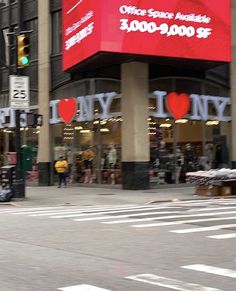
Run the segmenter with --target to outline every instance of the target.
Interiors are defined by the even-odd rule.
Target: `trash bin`
[[[24,144],[21,148],[21,167],[24,172],[28,171],[32,171],[33,163],[33,152],[32,147],[25,145]]]

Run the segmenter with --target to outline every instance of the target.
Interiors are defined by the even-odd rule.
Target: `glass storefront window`
[[[73,123],[69,125],[60,124],[58,125],[54,125],[54,162],[61,156],[65,156],[71,166],[70,181],[73,183],[102,183],[117,184],[121,183],[120,171],[121,153],[120,137],[121,127],[121,118],[113,118],[106,120],[99,120],[99,119],[89,122]],[[88,164],[86,156],[86,153],[88,149],[94,153],[88,160],[91,159],[90,168],[90,178],[86,180],[86,176]]]
[[[98,100],[94,100],[94,121],[74,122],[70,125],[61,124],[53,125],[54,139],[54,161],[62,154],[70,161],[71,167],[70,182],[81,183],[117,184],[121,183],[121,126],[122,128],[121,105],[120,84],[118,81],[102,79],[92,79],[76,82],[71,86],[68,85],[54,92],[54,99],[63,98],[67,96],[79,96],[92,95],[95,93],[116,92],[118,96],[115,96],[109,109],[111,117],[107,119],[101,119],[102,108]],[[210,168],[227,166],[229,158],[227,154],[229,145],[229,123],[225,122],[218,122],[215,120],[191,120],[188,113],[185,118],[176,121],[169,113],[164,98],[163,101],[163,112],[167,113],[166,117],[156,118],[154,114],[149,119],[150,151],[150,179],[151,183],[156,185],[165,184],[185,183],[185,179],[186,173],[190,171],[205,170]],[[195,79],[173,78],[161,78],[150,82],[150,91],[162,91],[169,92],[174,91],[180,93],[185,92],[188,94],[200,94],[219,95],[222,90],[218,87]],[[93,151],[93,157],[90,170],[84,160],[83,153],[89,149]],[[149,107],[149,113],[155,113],[159,110],[158,103],[155,98],[150,98]],[[209,104],[209,116],[216,115],[215,107]],[[220,145],[223,150],[220,154],[216,154],[216,145]],[[216,159],[216,155],[221,156],[218,162]],[[111,163],[112,155],[115,162]]]
[[[149,122],[150,148],[150,182],[154,185],[181,183],[185,183],[186,172],[202,170],[208,170],[212,168],[229,167],[230,122],[220,122],[214,119],[205,121],[191,120],[188,115],[183,120],[174,120],[171,116],[166,118],[158,119],[150,115]],[[168,92],[173,91],[180,93],[206,94],[212,96],[218,96],[227,97],[226,92],[219,87],[212,84],[204,83],[199,80],[195,80],[180,78],[172,79],[168,78],[166,81],[162,79],[151,82],[152,90],[154,84],[160,90]],[[212,104],[209,104],[208,110],[209,116],[217,116],[216,110]],[[151,97],[149,110],[155,112],[159,106],[157,105]],[[226,114],[230,113],[228,106],[225,110]],[[164,102],[164,111],[169,112]],[[220,95],[220,91],[226,93],[225,96]]]
[[[69,160],[71,165],[70,182],[75,183],[88,183],[111,184],[121,184],[121,125],[122,119],[120,116],[120,96],[118,95],[113,98],[112,103],[109,109],[109,113],[111,113],[111,118],[103,119],[101,115],[103,110],[99,101],[95,97],[94,104],[94,119],[91,121],[73,122],[69,125],[61,124],[52,125],[53,129],[54,151],[54,162],[61,154]],[[120,93],[120,81],[109,79],[90,79],[76,82],[71,85],[67,85],[57,90],[53,95],[53,99],[58,99],[65,98],[69,96],[84,96],[109,92],[113,92]],[[89,151],[93,152],[92,162],[86,160],[86,156]]]

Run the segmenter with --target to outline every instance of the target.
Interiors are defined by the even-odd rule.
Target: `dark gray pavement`
[[[12,206],[0,204],[0,223],[1,227],[0,236],[0,291],[25,291],[90,290],[74,288],[72,286],[90,285],[95,286],[92,290],[126,291],[167,291],[169,285],[173,286],[172,290],[201,291],[234,291],[236,266],[235,257],[235,202],[230,199],[219,199],[215,201],[212,197],[194,196],[194,187],[176,187],[163,189],[152,189],[144,191],[130,191],[122,190],[117,187],[86,187],[82,185],[59,189],[55,186],[51,187],[27,187],[25,200],[12,201]],[[208,199],[202,203],[195,203],[197,200],[184,203],[169,203],[170,200]],[[200,232],[179,233],[176,231],[200,228]],[[209,237],[213,235],[230,235],[231,238],[218,239]],[[145,205],[143,204],[155,202],[169,201],[160,205]],[[150,274],[145,282],[137,281],[146,274]],[[207,226],[220,227],[213,230],[204,231]],[[59,206],[60,209],[44,209],[48,206]],[[219,228],[224,224],[230,224],[231,228]],[[148,216],[146,207],[154,208]],[[134,210],[127,205],[136,204]],[[150,222],[156,224],[150,227],[146,227]],[[200,271],[193,268],[200,265]],[[159,281],[159,285],[152,285]],[[162,283],[168,287],[163,287]],[[150,218],[154,220],[145,220]]]
[[[22,207],[52,206],[65,205],[91,206],[96,205],[107,205],[138,204],[179,200],[198,199],[204,199],[213,198],[210,196],[202,196],[194,195],[194,187],[186,185],[168,188],[164,188],[145,190],[123,190],[117,187],[101,187],[77,185],[70,185],[66,188],[58,188],[55,186],[46,187],[30,186],[26,187],[26,199],[14,199],[9,203],[1,203],[0,205],[10,204],[15,206]]]

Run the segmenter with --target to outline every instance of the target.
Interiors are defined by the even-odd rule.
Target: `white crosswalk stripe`
[[[133,275],[125,277],[127,279],[148,284],[157,286],[173,290],[184,291],[224,291],[223,289],[219,289],[219,282],[221,281],[220,277],[224,277],[224,287],[228,286],[226,283],[228,279],[229,284],[233,283],[236,278],[236,271],[232,269],[225,268],[202,264],[194,264],[190,265],[179,266],[180,269],[184,270],[184,277],[191,277],[196,282],[187,282],[179,280],[175,278],[170,278],[153,274],[143,274]],[[216,286],[206,286],[199,281],[205,280],[207,277],[207,281],[212,283],[210,284]],[[201,276],[196,276],[196,272],[205,273],[205,277]],[[219,276],[219,279],[213,278],[214,275]],[[176,273],[179,274],[179,272]]]
[[[116,216],[116,220],[118,218],[123,218],[136,216],[138,215],[139,217],[143,216],[161,214],[179,213],[181,212],[179,211],[164,211],[160,212],[156,211],[157,212],[152,212],[140,213],[120,215]],[[100,217],[94,217],[78,219],[73,219],[76,221],[84,221],[99,220],[114,219],[114,216],[102,216]],[[110,222],[115,224],[120,222],[120,220],[118,221]],[[126,220],[122,220],[122,223],[126,222]],[[134,221],[138,221],[139,219],[134,219]],[[117,210],[116,212],[112,212],[113,213],[119,213]],[[139,220],[142,221],[147,219],[141,219]],[[143,211],[143,209],[139,209],[139,211]],[[149,220],[153,220],[155,218],[152,218]],[[152,208],[150,209],[154,209],[156,208]],[[109,214],[108,212],[105,214]],[[111,211],[110,213],[111,215]]]
[[[234,217],[224,217],[201,219],[196,219],[179,221],[169,222],[164,222],[148,224],[143,224],[131,225],[132,227],[141,228],[153,227],[162,226],[178,225],[182,224],[191,223],[202,222],[213,221],[230,220],[236,220],[236,216],[232,216]]]
[[[60,207],[41,207],[31,208],[27,208],[19,209],[18,207],[17,211],[15,208],[5,209],[4,210],[0,209],[0,214],[9,213],[15,213],[13,212],[21,213],[21,212],[23,213],[29,211],[42,211],[56,209],[63,209],[66,207],[62,206],[58,206]]]
[[[49,215],[64,213],[76,211],[81,212],[87,212],[102,211],[102,210],[106,211],[116,209],[122,209],[122,208],[122,206],[110,206],[106,207],[102,206],[103,207],[95,207],[89,208],[91,207],[84,208],[66,207],[52,207],[49,209],[43,209],[37,208],[37,210],[33,209],[23,209],[19,211],[11,211],[12,214],[18,215],[23,214],[21,215],[28,214],[38,215],[42,214]],[[138,207],[140,206],[134,205],[125,205],[123,208],[127,208]],[[55,211],[56,209],[56,213]]]
[[[226,234],[216,235],[208,236],[208,238],[219,239],[219,240],[224,239],[236,238],[236,233],[230,233]]]
[[[216,275],[228,277],[235,279],[236,279],[236,271],[234,270],[222,268],[212,266],[201,264],[193,264],[195,265],[190,265],[182,266],[182,268],[196,271],[203,272]]]
[[[159,276],[151,274],[141,274],[139,275],[126,277],[126,279],[129,279],[146,283],[174,290],[183,291],[221,291],[223,290],[219,289],[208,287],[193,283],[189,283],[182,281],[174,279]]]
[[[63,214],[63,212],[51,213],[50,214],[52,218],[66,218],[81,216],[94,216],[100,214],[110,214],[126,212],[142,211],[147,210],[152,210],[157,209],[156,207],[146,206],[139,206],[135,207],[130,207],[120,208],[116,209],[112,208],[105,210],[100,210],[99,213],[94,212],[92,213],[88,213],[86,210],[86,213],[81,213],[81,211],[73,211],[66,213]],[[29,216],[45,216],[49,214],[46,214],[44,215],[43,213],[41,214],[34,214]],[[167,213],[171,213],[170,211]],[[64,215],[61,215],[62,214]]]
[[[205,232],[217,230],[228,228],[231,228],[236,227],[236,224],[225,224],[221,225],[211,226],[206,227],[194,228],[181,229],[175,230],[171,230],[170,232],[182,234],[202,232]]]
[[[195,210],[196,209],[190,209],[189,212],[197,211],[199,212],[203,212],[207,211],[211,210],[209,211],[219,210],[223,210],[236,209],[236,206],[229,206],[225,207],[212,207]]]
[[[60,288],[57,290],[66,291],[110,291],[107,289],[105,289],[90,285],[84,284],[80,285],[72,286]]]

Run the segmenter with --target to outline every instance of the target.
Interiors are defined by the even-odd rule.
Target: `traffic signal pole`
[[[25,198],[25,180],[24,173],[22,169],[21,149],[21,141],[20,122],[20,114],[21,114],[20,110],[16,110],[15,113],[15,146],[17,162],[16,165],[16,178],[13,184],[14,198]]]
[[[22,166],[21,143],[21,109],[19,108],[28,109],[29,104],[24,102],[22,107],[22,102],[24,97],[29,102],[29,94],[25,88],[28,88],[26,80],[26,76],[22,76],[21,69],[29,65],[29,57],[30,51],[29,42],[29,38],[27,34],[32,32],[32,30],[27,31],[22,29],[23,26],[22,21],[22,0],[18,0],[17,3],[18,26],[14,30],[13,32],[9,32],[8,35],[11,35],[13,39],[13,43],[12,48],[15,50],[14,55],[14,61],[12,65],[13,66],[9,66],[9,73],[14,75],[9,77],[9,96],[11,99],[11,105],[14,110],[15,108],[15,141],[16,161],[15,180],[14,178],[12,186],[14,193],[14,198],[25,198],[25,174]],[[17,79],[17,75],[19,77],[17,81],[17,87],[13,86],[11,81],[10,83],[10,79]],[[21,104],[16,104],[12,105],[12,96],[20,101]],[[9,27],[11,27],[11,5],[9,5]]]
[[[17,157],[16,166],[16,178],[13,184],[14,198],[25,198],[25,179],[23,171],[21,165],[22,165],[21,156],[21,142],[20,121],[20,117],[21,113],[19,109],[15,110],[15,141],[16,159]],[[16,75],[20,75],[20,72],[18,68],[18,36],[21,30],[22,19],[22,15],[21,10],[22,12],[21,0],[18,0],[17,6],[18,12],[18,27],[17,31],[15,31],[15,66]]]

